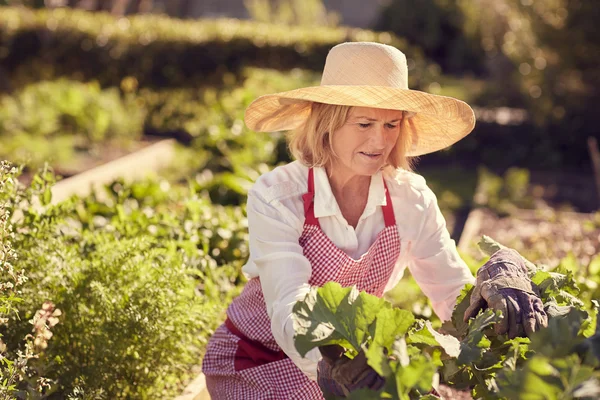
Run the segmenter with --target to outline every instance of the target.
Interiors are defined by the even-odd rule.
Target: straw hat
[[[405,55],[394,47],[378,43],[364,42],[341,43],[331,49],[327,57],[320,86],[303,88],[262,96],[253,101],[247,109],[245,115],[246,125],[253,131],[271,132],[295,129],[302,125],[310,113],[312,101],[330,104],[400,110],[410,112],[409,123],[412,145],[408,155],[415,156],[437,151],[453,144],[471,132],[475,123],[474,111],[465,102],[449,97],[435,95],[408,89],[408,69]]]

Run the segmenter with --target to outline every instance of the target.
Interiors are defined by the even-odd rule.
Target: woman
[[[250,258],[242,270],[251,278],[242,293],[228,308],[227,319],[210,340],[203,363],[208,388],[213,399],[322,399],[324,391],[341,396],[361,387],[380,388],[382,380],[366,363],[364,356],[349,360],[334,348],[325,359],[316,348],[302,359],[294,348],[294,330],[291,316],[294,303],[304,298],[310,286],[333,281],[381,296],[398,282],[407,266],[442,320],[449,319],[457,296],[465,284],[476,281],[457,253],[454,242],[450,238],[434,195],[421,177],[411,172],[409,158],[447,147],[470,133],[475,121],[471,108],[460,100],[408,90],[405,55],[395,48],[377,43],[345,43],[334,47],[328,55],[320,85],[257,98],[246,110],[246,125],[257,131],[293,130],[289,147],[297,160],[261,176],[249,192],[247,205],[250,239]],[[476,292],[466,319],[490,303],[504,308],[507,323],[513,321],[532,330],[543,324],[543,319],[535,320],[540,308],[529,279],[515,260],[499,257],[481,283],[493,287]],[[510,335],[518,334],[518,328],[506,327]]]

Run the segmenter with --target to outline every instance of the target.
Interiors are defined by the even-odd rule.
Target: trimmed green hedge
[[[238,72],[244,65],[282,69],[303,68],[321,71],[329,49],[339,43],[347,41],[373,41],[391,44],[406,52],[410,58],[412,87],[418,86],[425,62],[421,51],[387,32],[375,32],[353,28],[301,28],[228,19],[187,21],[154,15],[139,15],[118,19],[106,13],[95,13],[69,9],[35,10],[0,6],[0,66],[11,80],[4,79],[4,91],[9,85],[17,86],[39,79],[51,79],[61,75],[84,80],[98,79],[102,86],[119,86],[124,77],[135,77],[139,86],[170,87],[220,83],[220,75],[227,71]]]

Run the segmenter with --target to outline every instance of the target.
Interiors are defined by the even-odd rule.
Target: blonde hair
[[[295,158],[308,167],[324,166],[331,162],[336,156],[333,150],[331,133],[342,127],[347,120],[351,106],[336,105],[313,102],[310,114],[304,124],[295,130],[291,131],[288,138],[290,151]],[[412,144],[407,113],[405,112],[400,124],[400,133],[397,141],[390,153],[387,164],[394,167],[412,171],[414,165],[413,159],[406,156],[408,150]]]

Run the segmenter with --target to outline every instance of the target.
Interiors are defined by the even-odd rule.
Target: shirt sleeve
[[[430,188],[423,189],[424,203],[423,216],[420,231],[412,246],[408,267],[420,288],[430,300],[434,311],[442,321],[449,320],[456,302],[456,298],[466,283],[474,283],[475,279],[466,264],[460,257],[456,248],[455,240],[451,239],[447,229],[445,220],[438,206],[436,197]]]
[[[276,200],[268,203],[257,192],[251,191],[248,196],[247,209],[251,257],[259,276],[265,300],[267,312],[271,320],[271,330],[276,341],[281,348],[298,367],[311,379],[316,380],[316,372],[317,364],[321,356],[318,349],[313,349],[303,359],[294,347],[294,330],[292,316],[293,305],[299,300],[303,300],[310,287],[308,283],[311,273],[311,266],[309,261],[303,254],[303,250],[299,243],[303,221],[293,221],[291,213],[285,213],[279,208],[284,207]]]

